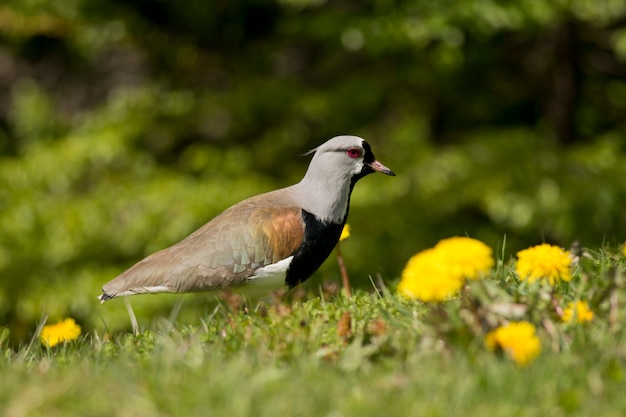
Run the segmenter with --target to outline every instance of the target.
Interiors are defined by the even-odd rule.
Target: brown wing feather
[[[300,209],[275,193],[266,194],[261,205],[257,196],[230,208],[179,243],[151,255],[139,262],[103,287],[106,299],[121,295],[146,292],[191,292],[223,288],[244,283],[259,268],[275,263],[292,255],[301,244],[304,237],[304,224]]]

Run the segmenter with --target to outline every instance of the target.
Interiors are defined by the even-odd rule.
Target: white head
[[[350,194],[354,185],[360,178],[375,172],[381,172],[388,175],[396,176],[391,170],[376,160],[368,143],[360,137],[346,135],[334,137],[308,153],[315,152],[304,178],[296,187],[303,208],[324,220],[329,220],[335,223],[343,223],[347,214]]]

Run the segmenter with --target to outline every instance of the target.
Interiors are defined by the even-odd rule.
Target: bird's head
[[[357,180],[371,173],[379,172],[395,177],[395,173],[376,159],[369,144],[362,138],[355,136],[344,135],[332,138],[323,144],[312,150],[308,153],[315,153],[309,168],[335,179],[339,180],[344,179],[353,183]]]

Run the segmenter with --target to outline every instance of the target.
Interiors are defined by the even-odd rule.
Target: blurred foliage
[[[48,312],[52,320],[71,314],[83,325],[119,327],[126,319],[120,303],[96,304],[100,286],[139,259],[182,238],[228,206],[248,196],[297,182],[309,160],[296,156],[337,134],[352,133],[369,139],[379,159],[398,173],[398,178],[369,177],[356,186],[350,218],[352,237],[342,248],[354,285],[369,285],[367,277],[381,272],[385,280],[395,280],[409,256],[443,237],[466,234],[502,248],[505,255],[543,240],[568,246],[576,239],[588,247],[624,241],[626,228],[626,4],[621,0],[395,1],[251,0],[236,2],[189,0],[183,7],[173,2],[97,0],[4,0],[0,8],[0,324],[8,323],[18,339],[32,332],[34,322]],[[163,296],[134,299],[139,311],[171,308],[177,297]],[[318,285],[321,278],[338,279],[337,265],[330,260],[310,285]]]

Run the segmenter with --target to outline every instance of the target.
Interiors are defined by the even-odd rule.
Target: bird
[[[304,155],[314,154],[301,182],[290,186],[248,198],[227,209],[184,239],[143,259],[103,286],[99,299],[102,303],[117,297],[149,293],[181,293],[235,289],[251,297],[281,289],[291,289],[308,279],[328,257],[337,243],[348,216],[351,193],[357,181],[372,173],[378,172],[391,176],[397,175],[376,159],[368,142],[358,136],[343,135],[332,138]]]

